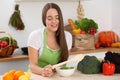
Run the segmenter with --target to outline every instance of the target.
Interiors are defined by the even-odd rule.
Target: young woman
[[[30,67],[30,71],[36,74],[39,74],[43,76],[47,76],[48,77],[53,75],[54,71],[51,66],[60,62],[66,61],[68,59],[69,53],[68,55],[69,51],[67,50],[70,50],[72,45],[72,38],[71,34],[65,31],[64,30],[63,16],[62,15],[61,10],[57,4],[53,3],[48,3],[44,6],[42,14],[42,20],[45,27],[42,28],[38,30],[33,31],[30,35],[28,41],[28,49],[29,55]]]

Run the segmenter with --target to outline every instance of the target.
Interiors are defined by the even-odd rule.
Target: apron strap
[[[44,30],[44,45],[46,48],[46,27]]]

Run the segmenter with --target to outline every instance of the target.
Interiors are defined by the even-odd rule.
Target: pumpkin
[[[98,41],[103,44],[107,44],[105,45],[109,46],[113,43],[117,42],[118,40],[118,36],[115,32],[111,31],[102,31],[98,33]]]

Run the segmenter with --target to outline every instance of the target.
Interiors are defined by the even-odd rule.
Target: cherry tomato
[[[86,34],[86,33],[83,29],[82,31],[81,29],[80,34]]]

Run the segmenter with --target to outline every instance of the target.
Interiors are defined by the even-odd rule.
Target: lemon
[[[23,75],[19,77],[19,80],[29,80],[29,78],[25,75]]]
[[[29,72],[24,72],[25,76],[28,77],[29,80],[31,76]]]

